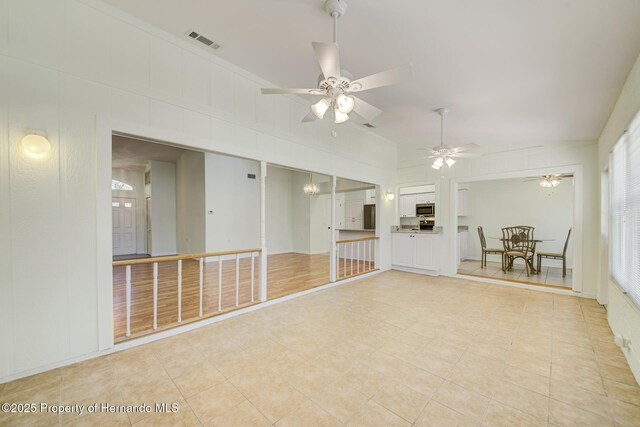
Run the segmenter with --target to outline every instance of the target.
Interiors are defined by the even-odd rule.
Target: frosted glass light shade
[[[51,145],[47,138],[41,135],[33,134],[27,134],[21,141],[21,148],[24,154],[28,157],[35,159],[42,159],[46,157],[49,153],[51,149]]]

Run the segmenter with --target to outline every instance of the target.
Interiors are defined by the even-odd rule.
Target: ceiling
[[[129,138],[122,136],[114,135],[112,141],[112,168],[117,169],[124,169],[144,172],[149,161],[153,160],[169,162],[176,162],[185,151],[184,149],[168,145],[161,144],[138,139]]]
[[[406,63],[412,63],[415,78],[401,85],[361,93],[362,98],[383,110],[383,114],[373,122],[375,132],[405,146],[435,146],[439,140],[439,118],[432,110],[446,105],[454,109],[447,120],[445,140],[454,145],[471,142],[487,145],[528,145],[542,141],[594,140],[598,138],[640,50],[640,0],[375,0],[347,0],[350,8],[340,22],[339,41],[342,65],[357,78]],[[181,38],[188,29],[195,30],[223,45],[215,54],[279,86],[286,87],[314,87],[319,70],[311,47],[311,41],[331,41],[332,21],[323,11],[323,0],[182,0],[106,0],[112,4]]]

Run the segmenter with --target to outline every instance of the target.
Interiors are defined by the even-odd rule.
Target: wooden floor
[[[125,267],[114,267],[113,272],[114,306],[114,332],[116,343],[199,320],[199,268],[197,260],[184,260],[183,264],[182,281],[182,324],[178,322],[177,262],[165,262],[159,264],[158,279],[158,330],[153,330],[153,264],[136,265],[132,267],[131,337],[126,338],[126,312]],[[214,316],[259,302],[258,286],[259,282],[259,257],[255,256],[253,302],[251,296],[251,258],[241,258],[238,291],[238,303],[236,307],[236,293],[235,260],[227,260],[222,262],[222,303],[219,311],[218,262],[204,263],[203,297],[203,318]],[[329,283],[329,256],[325,254],[310,255],[293,253],[285,253],[268,256],[268,296],[269,300],[309,289]],[[353,261],[353,271],[351,265],[351,260],[347,259],[346,276],[344,260],[340,258],[338,279],[357,275],[374,268],[373,264]]]

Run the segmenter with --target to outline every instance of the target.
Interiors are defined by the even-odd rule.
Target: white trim
[[[405,272],[422,275],[432,276],[437,277],[435,276],[440,276],[440,270],[428,270],[416,268],[399,266],[395,265],[392,265],[391,268],[395,270]]]
[[[554,288],[545,286],[533,285],[523,283],[487,278],[476,276],[472,276],[454,273],[456,274],[443,274],[443,276],[467,280],[468,281],[486,283],[497,285],[513,287],[535,291],[538,291],[563,295],[577,296],[578,297],[593,298],[593,295],[587,294],[579,293],[569,289]]]
[[[514,171],[452,178],[450,189],[450,206],[451,230],[457,230],[458,226],[457,205],[457,192],[459,184],[482,181],[525,177],[535,175],[569,173],[574,174],[574,212],[572,236],[573,252],[573,266],[572,270],[573,280],[573,292],[578,293],[582,292],[583,288],[582,268],[583,264],[583,249],[582,245],[583,235],[584,187],[583,166],[578,164],[559,166]],[[450,263],[448,268],[452,275],[457,271],[457,233],[449,233],[449,247]],[[507,284],[512,282],[503,282]]]
[[[382,273],[382,270],[376,270],[368,273],[313,288],[293,294],[271,300],[251,306],[182,326],[112,346],[106,349],[54,363],[0,378],[0,384],[2,384],[22,378],[26,377],[73,364],[142,345],[173,336],[196,329],[231,318],[235,317],[307,295],[342,285],[365,278]]]

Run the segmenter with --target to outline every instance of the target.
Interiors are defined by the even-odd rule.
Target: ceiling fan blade
[[[527,179],[523,180],[523,182],[527,182],[538,181],[541,179],[539,178],[530,178],[532,179]]]
[[[302,120],[303,124],[304,123],[312,122],[318,120],[317,116],[315,115],[313,111],[310,111]]]
[[[456,152],[450,155],[449,156],[449,157],[454,158],[461,158],[459,159],[467,158],[475,158],[480,156],[480,154],[478,153],[468,153],[464,152],[460,153],[461,152]]]
[[[453,151],[457,153],[464,152],[479,148],[480,147],[478,144],[474,143],[470,143],[464,145],[453,148]]]
[[[410,65],[406,64],[399,67],[395,68],[375,74],[355,80],[350,83],[348,91],[351,92],[358,92],[385,86],[397,84],[410,79],[412,74],[412,69]]]
[[[262,88],[261,90],[262,94],[294,94],[315,95],[324,95],[323,91],[316,89],[291,88],[290,88]]]
[[[311,42],[321,69],[325,79],[332,77],[339,78],[341,74],[339,51],[337,44],[333,43]]]
[[[354,112],[368,121],[371,121],[382,113],[383,111],[374,106],[357,97],[354,97],[355,101],[353,110]]]

